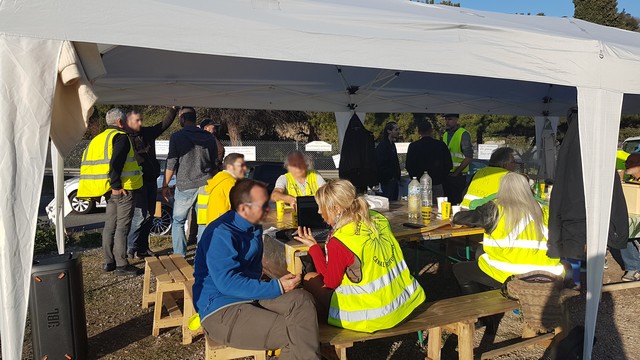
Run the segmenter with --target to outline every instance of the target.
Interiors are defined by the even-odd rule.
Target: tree
[[[575,8],[574,15],[575,18],[580,19],[594,23],[614,27],[620,27],[622,23],[617,8],[617,0],[573,0]]]

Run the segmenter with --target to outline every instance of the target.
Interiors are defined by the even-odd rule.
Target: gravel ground
[[[200,336],[190,345],[182,346],[180,331],[176,328],[162,331],[158,338],[151,336],[153,307],[144,311],[141,307],[142,277],[119,277],[101,271],[102,261],[100,248],[82,251],[86,313],[90,359],[204,359],[204,340]],[[640,292],[639,288],[603,294],[600,306],[593,359],[637,359],[640,352],[640,338],[636,321],[640,315],[636,299]],[[396,359],[425,359],[426,341],[421,346],[416,335],[408,335],[356,344],[348,352],[349,359],[359,360]],[[421,269],[419,278],[430,301],[457,295],[457,286],[452,276],[438,271],[437,259],[421,247],[418,251]],[[502,319],[494,343],[506,341],[519,337],[523,325],[520,316],[510,312]],[[568,300],[569,317],[572,324],[584,324],[584,293]],[[498,357],[498,359],[544,359],[545,348],[536,346]],[[442,353],[442,359],[457,359],[456,336],[445,335],[446,339]],[[605,272],[605,283],[618,282],[623,272],[613,260],[609,259],[610,266]],[[27,322],[24,346],[24,359],[32,358],[30,326]],[[492,348],[483,342],[484,328],[476,331],[476,354]],[[168,239],[156,239],[152,244],[154,250],[168,249],[171,245]],[[414,269],[413,248],[406,251],[408,264]],[[134,261],[133,265],[143,268],[143,261]],[[195,246],[191,246],[189,256],[193,256]]]

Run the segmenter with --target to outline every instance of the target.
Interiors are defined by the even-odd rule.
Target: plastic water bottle
[[[420,179],[420,183],[422,194],[422,207],[432,207],[432,179],[426,171]]]
[[[409,220],[413,222],[417,222],[421,217],[421,189],[420,184],[415,176],[409,184],[408,189],[408,216]]]

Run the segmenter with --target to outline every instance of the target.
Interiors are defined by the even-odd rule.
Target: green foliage
[[[38,254],[46,253],[57,250],[57,245],[55,227],[47,221],[42,220],[38,220],[36,229],[34,249],[34,253]]]
[[[97,232],[84,232],[79,235],[76,245],[85,248],[91,248],[100,247],[102,243],[102,234]]]
[[[618,13],[618,5],[617,0],[573,0],[574,6],[575,6],[574,17],[580,19],[594,23],[633,31],[637,31],[639,28],[637,19],[624,11]]]
[[[308,121],[310,125],[310,132],[315,135],[308,140],[321,140],[333,144],[338,144],[338,137],[336,121],[334,113],[324,112],[307,112]]]

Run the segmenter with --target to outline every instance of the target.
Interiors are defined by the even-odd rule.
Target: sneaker
[[[605,258],[604,267],[604,269],[608,269],[608,262],[607,258]]]
[[[134,266],[130,265],[125,265],[127,266],[116,267],[115,272],[114,270],[115,275],[120,276],[136,275],[140,275],[142,272],[142,270]]]
[[[624,275],[621,280],[625,282],[638,281],[640,281],[640,270],[633,270],[629,271],[626,271]]]
[[[111,263],[107,264],[103,264],[103,271],[106,272],[110,272],[116,270],[116,266],[115,263]]]
[[[143,259],[147,257],[152,257],[157,255],[153,252],[149,250],[145,250],[147,251],[137,252],[136,253],[136,257],[139,259]]]
[[[132,259],[134,259],[136,251],[132,249],[128,249],[130,250],[127,250],[127,258]]]

